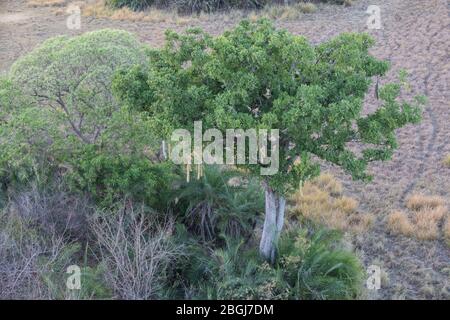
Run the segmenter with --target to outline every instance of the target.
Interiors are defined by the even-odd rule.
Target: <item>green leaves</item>
[[[160,142],[152,133],[153,123],[139,111],[154,101],[152,91],[146,91],[148,74],[144,64],[147,49],[127,32],[115,30],[102,30],[84,34],[74,38],[62,37],[52,38],[16,62],[7,78],[0,81],[0,180],[11,187],[15,182],[24,183],[34,180],[44,184],[55,176],[62,176],[74,191],[89,192],[96,201],[103,205],[109,205],[121,197],[128,196],[156,207],[163,203],[162,198],[170,184],[171,168],[169,164],[160,164],[158,157]],[[126,88],[128,94],[114,97],[111,88],[115,73],[119,71],[113,86],[122,89]],[[124,77],[128,72],[130,77]]]
[[[373,114],[362,115],[364,99],[374,77],[381,77],[389,70],[389,64],[370,55],[368,50],[375,42],[369,35],[346,33],[316,46],[311,45],[304,37],[293,35],[284,30],[277,30],[270,21],[262,19],[256,22],[243,21],[232,30],[226,31],[220,36],[214,38],[195,28],[183,35],[167,32],[167,44],[162,50],[152,50],[147,78],[140,75],[133,77],[133,69],[121,79],[130,79],[131,88],[118,88],[119,96],[135,96],[136,101],[142,101],[150,94],[155,98],[142,108],[151,115],[155,125],[155,131],[166,139],[174,128],[183,128],[191,130],[194,121],[203,120],[203,129],[267,128],[280,130],[280,174],[266,178],[269,185],[281,192],[294,188],[298,185],[291,165],[302,154],[318,157],[342,167],[357,179],[367,179],[366,168],[369,161],[388,160],[396,147],[395,130],[409,123],[416,123],[420,118],[422,101],[418,100],[413,103],[400,101],[401,84],[405,84],[405,74],[399,83],[386,84],[379,89],[380,106]],[[135,86],[146,89],[137,93],[133,88],[137,80],[141,82]],[[246,167],[255,174],[259,173],[258,168]],[[351,142],[356,148],[348,148]]]

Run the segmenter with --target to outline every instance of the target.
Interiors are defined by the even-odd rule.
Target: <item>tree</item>
[[[2,152],[0,156],[0,180],[9,185],[14,181],[47,180],[55,173],[62,175],[77,189],[90,192],[93,196],[106,202],[114,201],[116,196],[130,193],[145,199],[157,199],[164,190],[166,171],[167,164],[160,164],[156,156],[159,149],[159,141],[153,138],[146,119],[122,106],[112,93],[111,86],[113,75],[121,68],[128,68],[145,62],[147,48],[131,34],[124,31],[106,29],[87,33],[76,37],[59,36],[48,40],[28,54],[16,61],[6,79],[0,80],[0,145]]]
[[[243,21],[236,28],[217,37],[212,37],[198,29],[190,29],[183,35],[168,31],[166,47],[150,51],[148,68],[134,69],[129,72],[123,71],[115,80],[121,84],[118,93],[129,105],[139,100],[137,107],[153,119],[154,128],[166,140],[174,129],[181,128],[192,130],[194,121],[202,121],[204,130],[211,128],[225,130],[230,128],[249,129],[279,129],[279,171],[273,175],[261,177],[265,188],[266,205],[264,227],[259,250],[264,258],[273,262],[276,256],[277,243],[283,226],[286,196],[302,182],[318,174],[319,158],[346,169],[355,179],[371,179],[365,170],[369,162],[389,159],[396,147],[395,130],[409,123],[416,123],[420,120],[422,99],[418,98],[412,103],[397,100],[401,89],[400,83],[388,83],[379,89],[380,107],[373,113],[363,115],[363,101],[374,77],[380,77],[388,71],[390,65],[373,57],[367,52],[374,42],[367,34],[344,34],[316,46],[311,45],[304,37],[294,35],[284,30],[276,30],[271,22],[263,19],[255,23]],[[262,164],[256,165],[242,165],[250,174],[259,175]],[[129,91],[127,87],[147,89]]]

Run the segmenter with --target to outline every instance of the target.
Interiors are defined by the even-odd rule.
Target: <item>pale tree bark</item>
[[[265,187],[265,218],[263,230],[260,245],[260,253],[263,258],[273,264],[276,258],[276,253],[278,242],[284,223],[285,208],[286,202],[285,198],[274,191],[267,185]]]

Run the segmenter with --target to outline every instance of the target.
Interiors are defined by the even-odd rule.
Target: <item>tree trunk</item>
[[[260,253],[263,258],[273,264],[275,261],[278,242],[284,223],[285,207],[286,201],[284,197],[276,193],[267,185],[265,188],[265,218],[262,236],[260,244]]]

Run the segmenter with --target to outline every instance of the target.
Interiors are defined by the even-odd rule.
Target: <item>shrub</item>
[[[292,215],[300,220],[304,218],[315,223],[332,229],[345,231],[362,232],[367,230],[370,226],[374,218],[372,214],[363,213],[358,210],[359,204],[355,199],[342,195],[342,186],[332,175],[324,173],[310,181],[305,182],[292,197],[294,204],[292,210]]]
[[[409,209],[414,210],[419,210],[425,208],[435,208],[440,206],[444,206],[445,202],[443,198],[438,196],[431,196],[420,194],[415,194],[409,197],[408,197],[406,205]]]
[[[110,205],[124,196],[131,195],[140,200],[156,206],[170,183],[170,166],[160,164],[159,151],[160,142],[152,135],[150,122],[126,107],[119,104],[111,91],[112,76],[121,68],[141,64],[146,60],[145,47],[127,32],[107,29],[88,33],[72,38],[63,36],[50,39],[14,64],[8,78],[0,82],[0,119],[5,119],[0,128],[0,144],[2,148],[0,159],[0,179],[9,187],[34,180],[43,185],[56,176],[62,176],[73,190],[87,191],[103,205]],[[15,98],[15,94],[22,98]]]
[[[341,248],[340,243],[341,236],[337,233],[333,231],[319,230],[308,236],[306,230],[295,228],[282,237],[280,243],[280,259],[278,263],[278,267],[283,273],[284,280],[290,289],[290,298],[299,299],[353,299],[357,297],[360,292],[362,286],[363,270],[360,263],[355,255]]]
[[[204,241],[217,240],[220,234],[236,238],[247,238],[251,236],[258,216],[264,209],[264,201],[259,183],[255,180],[246,181],[239,172],[232,170],[228,170],[213,166],[205,166],[204,173],[199,179],[194,179],[181,185],[176,195],[177,200],[179,201],[177,210],[181,212],[181,219],[190,231],[199,236]],[[229,183],[233,179],[241,182],[237,184]]]
[[[402,211],[394,211],[388,216],[387,221],[387,225],[389,230],[395,234],[402,234],[408,236],[414,233],[414,227],[413,225],[406,214]]]
[[[171,242],[172,224],[170,220],[160,224],[155,220],[155,216],[148,216],[143,208],[135,208],[128,200],[116,210],[100,211],[90,219],[90,225],[96,238],[105,270],[105,277],[107,282],[112,288],[117,297],[123,299],[149,299],[162,298],[166,295],[167,275],[175,259],[181,253]]]
[[[51,237],[51,234],[44,237],[31,228],[29,222],[16,215],[12,216],[5,211],[0,213],[0,295],[1,299],[32,299],[45,298],[49,299],[53,298],[52,292],[45,284],[43,280],[43,275],[52,269],[52,265],[60,256],[64,248],[64,243],[60,237]]]
[[[315,231],[308,233],[306,229],[293,228],[290,232],[282,237],[280,243],[280,256],[273,266],[263,261],[256,250],[247,248],[243,241],[239,239],[225,238],[225,247],[213,250],[203,249],[191,245],[184,270],[183,277],[190,282],[190,286],[185,284],[189,291],[187,298],[233,299],[349,299],[357,297],[360,292],[363,274],[361,265],[357,258],[351,253],[342,249],[340,245],[340,237],[338,233],[322,230]]]

